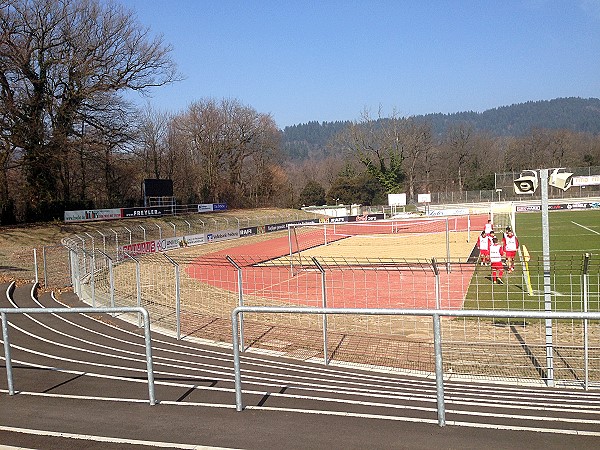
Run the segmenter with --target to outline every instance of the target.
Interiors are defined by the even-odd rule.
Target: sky
[[[359,121],[367,114],[371,118],[485,110],[519,103],[565,97],[600,98],[600,0],[216,0],[113,0],[134,11],[138,22],[173,47],[172,57],[185,79],[172,85],[152,89],[150,98],[135,98],[139,104],[149,103],[157,110],[176,113],[183,112],[192,102],[209,99],[234,99],[260,113],[270,114],[279,128],[308,122]]]

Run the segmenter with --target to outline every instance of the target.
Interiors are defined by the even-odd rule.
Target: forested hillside
[[[497,137],[508,136],[521,137],[536,129],[561,130],[589,133],[596,135],[600,134],[600,99],[594,98],[587,99],[577,98],[558,98],[547,101],[534,101],[495,108],[481,112],[466,111],[449,114],[435,113],[410,117],[416,121],[428,123],[434,136],[441,137],[450,129],[458,125],[468,125],[475,133],[484,133]],[[283,145],[285,153],[292,159],[302,159],[326,146],[329,140],[341,130],[349,125],[349,121],[321,122],[312,121],[307,123],[286,127],[283,131]]]

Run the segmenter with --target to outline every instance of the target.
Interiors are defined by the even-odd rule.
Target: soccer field
[[[549,211],[550,254],[555,257],[560,254],[581,258],[584,253],[592,254],[594,260],[600,256],[600,209],[592,210],[570,211]],[[541,213],[518,213],[516,217],[516,230],[521,244],[526,246],[531,254],[541,257],[542,251],[542,236]]]
[[[559,311],[583,311],[582,285],[583,279],[584,255],[589,254],[587,273],[588,311],[600,311],[600,210],[584,210],[580,211],[549,211],[550,268],[551,278],[552,309]],[[465,304],[465,308],[484,309],[544,310],[544,275],[542,245],[542,222],[541,213],[518,213],[516,217],[515,230],[522,249],[525,245],[531,257],[527,267],[521,258],[517,257],[515,272],[505,275],[503,286],[492,285],[488,266],[478,267],[474,275]]]

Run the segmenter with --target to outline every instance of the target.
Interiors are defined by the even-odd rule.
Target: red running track
[[[224,258],[229,255],[242,269],[242,287],[245,298],[254,297],[300,306],[323,306],[322,283],[321,273],[315,268],[297,270],[286,266],[260,264],[289,254],[289,239],[285,236],[262,242],[237,246],[199,257],[186,268],[187,275],[213,286],[233,292],[238,292],[237,270]],[[381,265],[360,266],[356,265],[340,266],[325,266],[327,307],[364,308],[412,308],[423,309],[436,307],[435,288],[435,277],[432,269],[427,263],[419,266]],[[453,264],[448,274],[443,266],[440,275],[440,309],[461,309],[475,267],[473,263]],[[483,227],[487,220],[487,216],[471,217],[471,227],[476,230]],[[299,235],[298,239],[314,242],[314,236]]]

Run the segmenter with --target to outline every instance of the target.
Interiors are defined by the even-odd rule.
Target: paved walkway
[[[437,426],[435,380],[313,364],[255,354],[245,354],[242,363],[245,411],[236,413],[233,386],[233,365],[230,349],[177,340],[165,335],[153,334],[153,351],[157,405],[149,406],[143,340],[139,328],[111,316],[46,315],[10,315],[10,333],[15,385],[19,395],[8,396],[6,377],[0,375],[0,444],[29,448],[91,449],[172,448],[195,448],[212,447],[254,449],[285,448],[375,449],[486,448],[597,448],[600,444],[600,393],[451,381],[445,383],[447,427]],[[32,299],[30,286],[18,287],[12,295],[5,295],[5,284],[0,295],[0,307],[59,307],[50,293]],[[64,295],[60,301],[80,306],[76,297]]]

